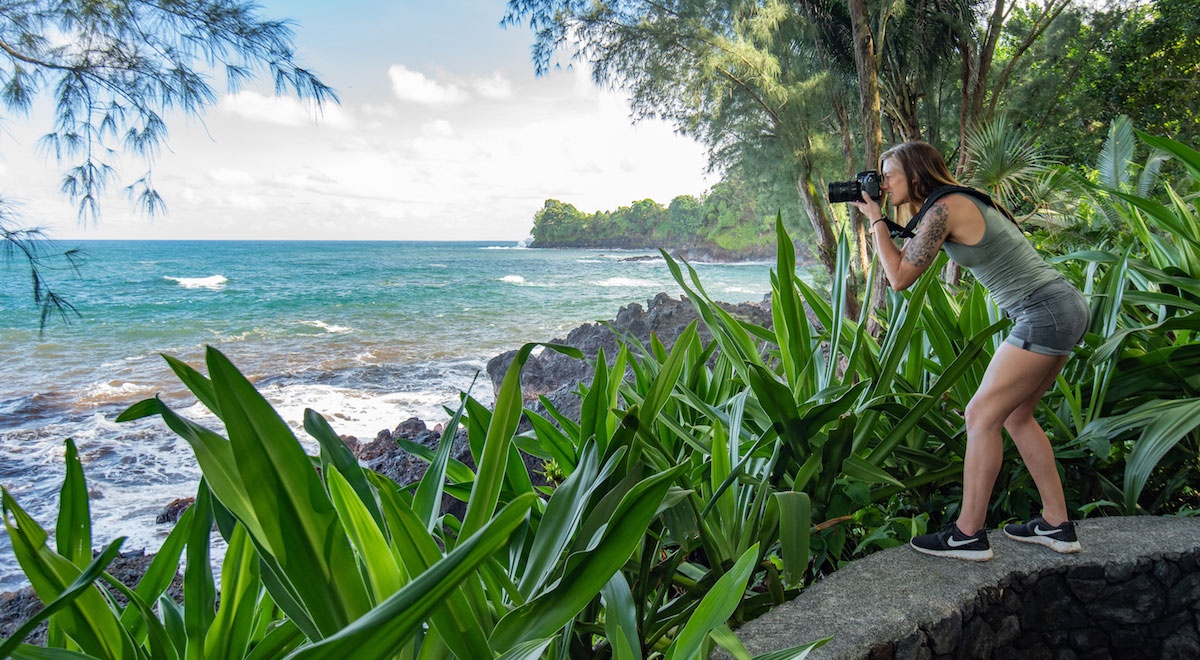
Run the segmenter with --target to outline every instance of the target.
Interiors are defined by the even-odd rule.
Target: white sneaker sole
[[[932,556],[952,558],[979,562],[990,561],[993,557],[993,553],[991,549],[983,550],[932,550],[920,547],[915,545],[910,542],[910,547],[920,553]]]
[[[1006,530],[1003,531],[1008,538],[1019,542],[1044,546],[1063,554],[1072,554],[1081,552],[1081,544],[1077,541],[1060,541],[1044,536],[1034,536],[1030,537],[1013,535]]]

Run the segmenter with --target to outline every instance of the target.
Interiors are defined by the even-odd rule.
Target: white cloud
[[[425,124],[422,128],[423,133],[430,136],[443,137],[452,137],[456,134],[452,125],[449,121],[442,119],[438,119]]]
[[[360,108],[363,115],[370,118],[394,119],[398,117],[399,113],[394,105],[389,103],[365,103]]]
[[[270,181],[286,190],[288,195],[293,191],[307,191],[335,186],[339,183],[338,180],[326,174],[318,172],[311,172],[305,173],[297,172],[273,177]]]
[[[423,74],[409,69],[402,65],[391,65],[387,72],[392,84],[392,90],[396,97],[401,100],[426,105],[446,105],[460,103],[466,101],[469,97],[468,93],[456,84],[443,84],[428,78]]]
[[[488,99],[501,100],[508,99],[513,97],[513,89],[512,84],[502,73],[496,72],[489,76],[484,78],[477,78],[472,81],[472,88],[482,97]]]
[[[320,110],[313,103],[292,97],[270,96],[251,91],[245,91],[226,96],[220,104],[220,110],[233,115],[254,121],[290,127],[298,127],[318,125],[345,130],[352,128],[353,123],[350,117],[339,106],[327,103]]]
[[[456,78],[444,75],[440,80],[434,80],[420,72],[412,70],[399,63],[389,67],[388,74],[395,97],[402,101],[431,106],[442,106],[462,104],[474,99],[497,100],[511,99],[514,95],[513,84],[503,73],[497,71],[487,75],[474,74],[466,78]],[[375,115],[381,114],[381,108],[373,107],[367,111]]]
[[[269,208],[264,199],[259,194],[234,194],[236,195],[222,196],[213,201],[214,205],[221,208],[237,210],[258,212]]]
[[[252,186],[256,184],[255,178],[250,174],[244,171],[227,169],[221,169],[213,170],[208,173],[209,178],[216,184],[226,186]]]

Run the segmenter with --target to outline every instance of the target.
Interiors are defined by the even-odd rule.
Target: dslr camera
[[[849,202],[857,202],[862,201],[862,194],[864,190],[870,198],[878,202],[882,197],[880,185],[881,181],[878,171],[874,170],[868,170],[857,173],[854,180],[842,182],[829,182],[828,187],[828,198],[830,203]]]

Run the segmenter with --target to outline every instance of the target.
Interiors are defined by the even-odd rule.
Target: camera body
[[[849,202],[857,202],[862,201],[862,194],[864,190],[870,198],[878,202],[882,198],[880,174],[875,170],[867,170],[858,173],[854,180],[843,182],[829,182],[828,187],[828,198],[830,203]]]

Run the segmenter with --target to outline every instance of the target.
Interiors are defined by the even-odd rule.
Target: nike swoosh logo
[[[956,540],[952,538],[947,538],[947,544],[951,547],[955,548],[965,546],[975,542],[973,538],[962,541]]]
[[[1044,530],[1037,525],[1036,524],[1033,531],[1036,535],[1043,536],[1047,536],[1052,535],[1058,532],[1058,529]]]

